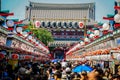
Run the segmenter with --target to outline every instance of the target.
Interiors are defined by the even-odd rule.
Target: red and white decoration
[[[89,35],[90,38],[94,38],[95,35],[93,33]]]
[[[88,44],[90,42],[89,38],[86,37],[84,40],[85,44]],[[81,43],[81,45],[82,45],[82,44]]]
[[[108,33],[110,28],[110,25],[108,23],[104,23],[102,27],[103,33],[104,35]]]
[[[100,32],[99,30],[95,30],[94,33],[94,38],[99,38]]]
[[[38,28],[41,26],[41,25],[40,21],[35,21],[35,27]]]
[[[119,28],[120,26],[120,14],[116,14],[114,17],[115,24],[114,25],[115,28]]]
[[[79,28],[82,28],[80,29],[84,28],[84,23],[83,22],[79,22]]]

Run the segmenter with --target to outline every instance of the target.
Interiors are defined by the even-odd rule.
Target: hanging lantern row
[[[70,53],[80,49],[82,45],[79,43],[74,46],[66,53],[67,55],[70,54]]]
[[[112,50],[116,51],[114,52],[119,52],[120,48],[120,46],[118,47],[107,49],[103,49],[90,52],[86,52],[79,56],[72,56],[72,59],[68,57],[66,57],[70,60],[78,60],[82,61],[87,60],[100,60],[106,61],[110,60],[108,61],[115,59],[120,60],[120,54],[115,53],[115,55],[111,55],[110,52]]]
[[[48,47],[47,49],[46,46],[42,45],[40,41],[36,38],[34,37],[30,31],[26,31],[24,30],[24,26],[21,26],[17,25],[20,23],[21,25],[21,20],[18,24],[17,22],[15,24],[15,22],[11,20],[7,20],[6,23],[7,28],[6,26],[6,28],[10,31],[15,33],[16,34],[20,37],[24,38],[26,40],[30,41],[30,43],[34,44],[36,46],[41,49],[42,47],[42,50],[46,52],[47,53],[49,53]],[[36,26],[39,26],[40,25],[39,22],[36,22]],[[5,26],[5,25],[4,24],[4,26]]]
[[[35,26],[36,28],[43,27],[65,27],[65,29],[68,25],[69,27],[70,28],[79,26],[79,28],[84,28],[84,23],[82,22],[54,22],[56,21],[50,22],[46,22],[40,21],[42,22],[38,21],[35,21]]]
[[[98,38],[100,37],[100,30],[98,29],[96,30],[92,30],[88,32],[90,33],[87,38],[86,36],[84,39],[85,40],[80,42],[80,46],[84,46],[92,41],[93,41]],[[107,34],[109,32],[110,26],[108,23],[104,23],[102,27],[102,30],[103,34]],[[73,50],[74,52],[74,48],[70,49],[67,53],[68,54],[72,52]],[[79,26],[82,26],[84,24],[80,22],[81,25]],[[80,48],[80,47],[79,46],[79,48]]]
[[[85,46],[83,45],[90,43],[92,41],[93,41],[103,35],[105,35],[109,33],[112,33],[114,31],[110,30],[110,26],[111,27],[109,23],[105,23],[101,26],[103,27],[96,27],[99,29],[95,30],[93,30],[89,31],[91,30],[87,31],[88,35],[88,37],[84,38],[84,43],[83,41],[79,42],[81,43],[81,45]],[[120,6],[116,6],[113,8],[118,10],[118,13],[113,17],[115,18],[109,18],[103,17],[103,19],[110,20],[111,20],[115,21],[114,28],[119,28],[120,26],[120,15],[119,10],[120,12]],[[84,25],[81,21],[79,24],[80,29],[81,27],[84,28],[82,26]],[[67,54],[72,52],[70,51],[74,49],[70,49]],[[101,34],[102,34],[102,35],[101,36]]]
[[[15,60],[44,60],[44,59],[48,60],[50,59],[46,56],[44,56],[40,55],[39,57],[37,57],[30,55],[21,55],[14,53],[12,54],[11,55],[10,59]]]

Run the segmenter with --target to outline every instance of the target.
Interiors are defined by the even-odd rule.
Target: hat
[[[71,72],[71,70],[68,66],[65,70],[67,72]]]

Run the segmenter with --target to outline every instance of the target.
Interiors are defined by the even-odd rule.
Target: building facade
[[[34,22],[39,20],[41,25],[38,27],[43,28],[45,28],[49,30],[52,34],[54,38],[55,41],[50,43],[49,42],[49,47],[65,47],[70,44],[70,45],[75,43],[78,42],[84,38],[84,29],[80,29],[79,26],[79,22],[83,22],[86,27],[90,29],[91,28],[92,28],[95,21],[95,3],[90,3],[74,4],[56,4],[40,3],[30,2],[29,6],[26,6],[26,15],[25,15],[29,20]]]

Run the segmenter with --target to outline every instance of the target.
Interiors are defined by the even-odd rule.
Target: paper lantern
[[[28,36],[28,33],[25,31],[23,31],[22,34],[25,38],[26,37]]]
[[[19,59],[19,55],[17,54],[11,54],[11,58],[16,60]]]
[[[57,23],[56,22],[52,22],[52,27],[56,27],[57,25]]]
[[[108,23],[104,23],[102,27],[103,31],[105,30],[109,30],[110,26]]]
[[[95,30],[94,33],[95,37],[94,35],[94,38],[99,38],[100,32],[99,30]]]
[[[51,27],[51,22],[47,22],[47,26],[50,27]]]
[[[92,35],[91,33],[89,37],[91,38],[94,38],[95,35],[92,33]]]
[[[36,39],[34,37],[33,42],[36,42]]]
[[[95,36],[99,36],[100,35],[100,31],[99,30],[95,30],[94,33]]]
[[[16,30],[16,32],[22,34],[22,32],[23,28],[21,27],[17,27]]]
[[[89,38],[86,37],[84,40],[85,42],[89,42],[90,41]]]
[[[29,40],[32,40],[32,36],[30,34],[28,37]]]
[[[6,23],[8,27],[13,27],[14,26],[14,22],[12,20],[8,20]]]
[[[9,31],[13,31],[14,27],[14,22],[12,20],[8,20],[6,23],[6,25],[9,27],[7,28]]]
[[[79,22],[79,28],[84,28],[84,23],[83,22]]]
[[[62,26],[62,22],[57,22],[57,26],[60,27]]]
[[[67,27],[67,22],[63,22],[63,26]]]
[[[120,23],[120,14],[116,14],[114,17],[114,21],[117,23]]]
[[[81,46],[84,46],[86,44],[82,41],[80,42]]]
[[[104,35],[108,34],[110,26],[108,23],[104,23],[103,26],[102,30],[103,28],[103,31],[102,31]]]
[[[69,27],[73,26],[72,25],[72,22],[69,22]]]
[[[41,24],[40,25],[40,21],[35,21],[35,27],[38,28],[39,28]]]
[[[45,27],[46,25],[46,23],[42,21],[41,24],[42,27]]]

